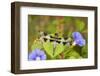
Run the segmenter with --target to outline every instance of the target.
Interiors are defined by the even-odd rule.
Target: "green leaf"
[[[82,47],[81,47],[77,45],[73,47],[73,51],[74,50],[80,54],[81,56]]]
[[[57,44],[56,47],[55,51],[54,56],[55,57],[60,54],[60,53],[64,51],[65,47],[63,44]]]
[[[43,46],[47,54],[50,55],[51,58],[53,58],[53,43],[49,42],[45,42],[44,41]]]
[[[88,56],[88,52],[87,45],[83,47],[82,50],[81,54],[83,58],[87,58]]]
[[[69,50],[71,51],[67,53],[65,58],[70,59],[77,59],[82,58],[79,54],[79,53],[72,49]]]
[[[83,31],[84,27],[85,27],[85,23],[84,22],[80,20],[76,20],[75,23],[76,23],[76,27],[77,31]]]
[[[72,31],[69,31],[68,33],[68,37],[71,37],[72,33]]]
[[[65,46],[62,44],[57,44],[55,50],[53,47],[53,43],[49,42],[45,42],[44,44],[43,42],[43,46],[47,54],[52,58],[54,58],[62,52],[64,51]],[[54,56],[53,54],[54,52]]]
[[[32,45],[31,48],[31,50],[35,50],[37,48],[42,49],[43,48],[42,44],[40,40],[35,40]]]
[[[74,56],[69,56],[68,60],[69,59],[76,59],[76,57]]]

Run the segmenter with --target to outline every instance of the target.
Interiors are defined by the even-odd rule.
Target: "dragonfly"
[[[53,54],[54,56],[56,46],[58,45],[56,44],[61,44],[69,46],[71,45],[71,41],[72,40],[68,39],[68,37],[61,37],[63,38],[59,37],[59,34],[57,33],[55,33],[53,37],[51,34],[47,34],[46,32],[40,32],[40,40],[43,42],[52,42],[53,44]]]

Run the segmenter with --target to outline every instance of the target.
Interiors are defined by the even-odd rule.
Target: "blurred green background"
[[[31,47],[35,39],[37,39],[39,34],[39,31],[47,32],[49,34],[59,33],[61,36],[70,36],[68,37],[72,36],[72,32],[76,32],[77,31],[81,33],[86,40],[87,43],[88,41],[87,42],[88,37],[87,32],[88,34],[88,29],[87,25],[88,27],[87,21],[88,23],[88,18],[86,17],[79,17],[63,16],[54,16],[38,15],[28,15],[28,48],[29,52],[32,50]],[[83,51],[83,53],[85,53],[83,57],[87,57],[87,50]],[[88,48],[84,48],[82,49],[86,49]],[[87,47],[87,46],[88,45],[84,46]],[[77,48],[76,46],[75,48]]]

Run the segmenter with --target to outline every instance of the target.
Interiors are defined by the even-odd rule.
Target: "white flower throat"
[[[37,55],[36,60],[41,60],[39,56],[38,57]]]

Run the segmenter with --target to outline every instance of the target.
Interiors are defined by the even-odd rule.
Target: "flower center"
[[[36,60],[40,60],[40,57],[38,56],[37,55]]]
[[[77,43],[74,41],[72,45],[75,46]]]

